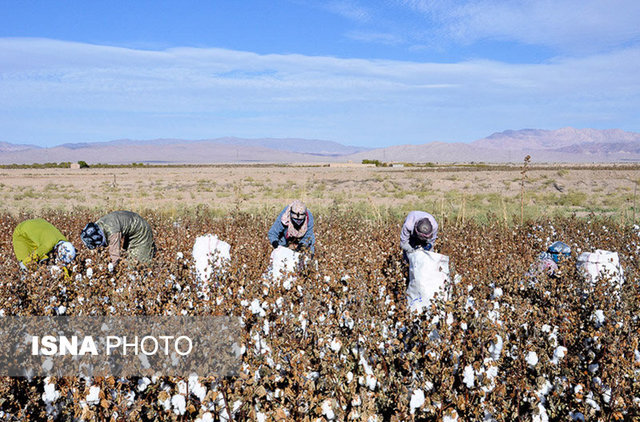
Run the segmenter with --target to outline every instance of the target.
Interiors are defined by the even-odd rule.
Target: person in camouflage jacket
[[[105,246],[109,246],[109,253],[112,263],[115,264],[123,258],[123,251],[127,252],[128,257],[144,263],[149,263],[155,255],[156,249],[151,228],[147,221],[136,213],[129,211],[114,211],[102,217],[95,222],[87,223],[81,234],[81,239],[88,249]]]

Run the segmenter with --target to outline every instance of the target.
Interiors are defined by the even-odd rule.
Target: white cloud
[[[582,53],[620,47],[640,41],[640,26],[637,21],[640,14],[640,2],[633,0],[534,0],[518,1],[486,0],[399,0],[402,4],[421,13],[428,19],[439,26],[449,38],[462,42],[471,43],[485,39],[519,42],[529,44],[548,46],[570,52]]]
[[[41,39],[0,39],[0,123],[3,139],[12,142],[32,142],[43,139],[71,141],[166,137],[206,138],[220,136],[293,136],[330,139],[347,143],[372,144],[476,139],[497,130],[528,127],[551,128],[568,126],[587,127],[601,125],[639,131],[636,112],[640,107],[640,83],[637,77],[640,49],[632,48],[581,58],[561,58],[541,64],[512,64],[480,60],[446,64],[382,60],[347,59],[298,55],[267,55],[220,49],[175,48],[162,51],[147,51]]]
[[[405,41],[401,35],[391,33],[360,31],[352,31],[345,34],[348,38],[360,41],[376,43],[386,45],[390,45],[394,46],[403,44]]]
[[[325,4],[326,9],[345,18],[353,20],[359,22],[368,22],[371,18],[369,11],[365,8],[356,4],[355,2],[351,1],[332,1]]]

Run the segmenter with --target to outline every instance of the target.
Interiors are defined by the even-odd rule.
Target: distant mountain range
[[[402,145],[373,149],[345,145],[331,141],[304,139],[246,139],[231,137],[202,140],[163,139],[147,140],[134,140],[124,139],[107,142],[85,143],[68,143],[49,148],[0,142],[0,164],[24,164],[67,161],[74,162],[81,160],[91,163],[123,164],[132,162],[190,164],[225,163],[251,163],[360,162],[365,158],[389,162],[521,162],[526,155],[531,155],[533,162],[621,162],[640,161],[640,133],[628,132],[617,129],[606,130],[563,128],[556,130],[523,129],[500,132],[470,143],[454,143],[432,142],[420,145]]]

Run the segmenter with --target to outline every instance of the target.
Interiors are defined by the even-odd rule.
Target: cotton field
[[[451,279],[423,313],[409,312],[405,293],[408,271],[399,248],[400,221],[366,221],[342,212],[316,216],[316,254],[295,274],[278,275],[268,268],[272,248],[265,238],[273,217],[236,213],[224,219],[211,219],[205,209],[196,215],[177,217],[155,213],[141,213],[153,227],[158,253],[152,266],[109,266],[107,251],[90,251],[80,245],[79,233],[84,224],[97,216],[89,211],[55,212],[43,215],[78,246],[78,259],[70,277],[50,266],[21,274],[11,248],[11,232],[21,219],[33,216],[2,216],[0,315],[231,315],[240,320],[244,331],[237,348],[243,362],[238,376],[219,378],[196,373],[189,377],[87,378],[3,378],[0,382],[0,420],[51,420],[338,421],[434,420],[455,421],[554,421],[635,420],[640,417],[640,291],[638,281],[640,242],[638,227],[622,226],[612,220],[567,219],[508,225],[496,220],[482,225],[444,221],[434,250],[450,258]],[[624,275],[623,284],[602,277],[593,282],[575,269],[576,255],[598,249],[618,252]],[[223,267],[197,277],[192,251],[196,238],[209,233],[230,245],[230,259],[218,261]],[[555,240],[563,240],[574,250],[569,262],[561,263],[559,278],[525,276],[536,256]]]

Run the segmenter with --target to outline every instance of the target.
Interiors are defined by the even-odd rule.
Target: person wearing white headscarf
[[[271,227],[268,233],[268,238],[273,247],[284,246],[299,250],[306,248],[313,254],[315,250],[314,219],[312,214],[303,202],[296,200],[283,209]]]

